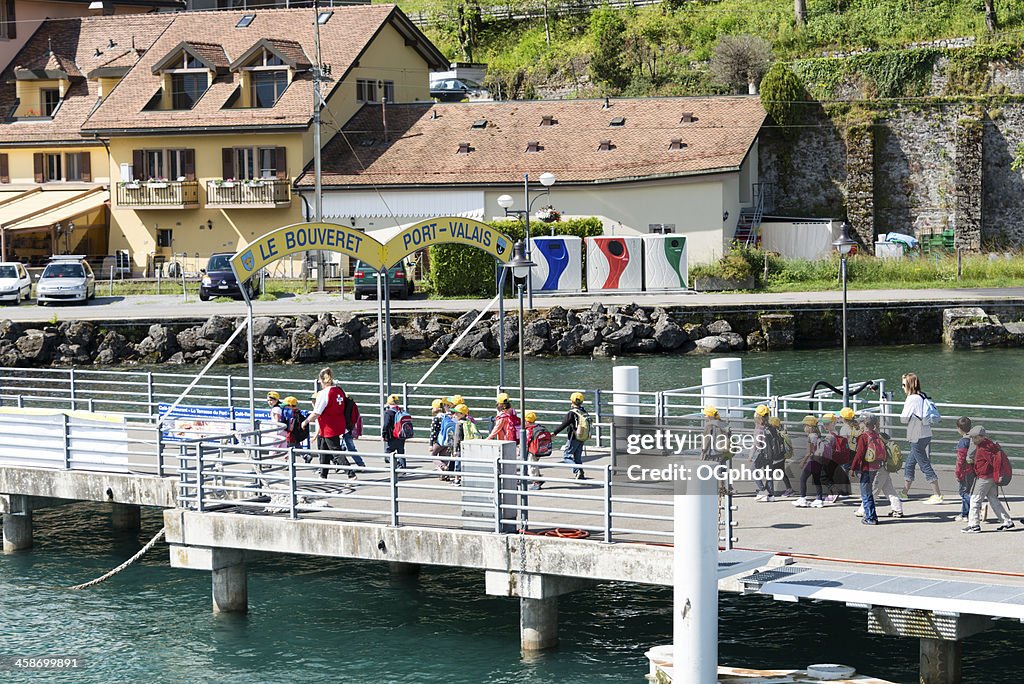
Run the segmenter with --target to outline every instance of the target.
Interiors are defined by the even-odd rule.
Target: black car
[[[199,295],[200,301],[207,301],[212,297],[227,296],[237,299],[244,298],[230,265],[230,260],[234,255],[230,253],[215,253],[209,257],[206,268],[202,270],[203,275],[200,287]],[[250,298],[256,298],[255,275],[245,285]]]
[[[459,102],[465,99],[469,99],[486,97],[486,92],[481,85],[471,80],[451,78],[433,82],[430,86],[430,96],[441,102]]]

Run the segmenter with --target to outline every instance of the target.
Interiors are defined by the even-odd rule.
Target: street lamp
[[[532,269],[536,264],[530,260],[526,253],[526,245],[525,241],[518,241],[513,248],[513,258],[502,266],[511,273],[518,295],[518,342],[519,346],[518,359],[520,421],[525,420],[525,384],[524,361],[524,299],[525,285]],[[521,499],[526,487],[526,468],[527,456],[526,429],[521,426],[519,436],[520,474],[519,487]],[[527,518],[525,507],[520,505],[520,528],[525,530]]]
[[[842,338],[843,360],[843,406],[847,407],[849,400],[848,346],[847,337],[847,258],[856,243],[849,235],[849,225],[845,221],[842,225],[840,237],[832,243],[839,255],[841,262],[840,271],[842,286]]]
[[[550,188],[556,181],[555,174],[548,172],[540,174],[539,181],[545,190],[531,200],[529,189],[529,173],[524,174],[524,201],[525,209],[519,210],[510,209],[515,202],[510,195],[504,194],[497,198],[498,205],[503,208],[505,216],[513,215],[521,218],[524,222],[525,244],[525,258],[528,262],[530,255],[530,215],[534,201],[550,193]],[[532,283],[527,281],[527,289],[530,309],[533,310],[533,300]]]

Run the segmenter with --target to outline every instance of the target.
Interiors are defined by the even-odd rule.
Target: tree
[[[998,20],[994,4],[994,0],[984,0],[984,8],[985,20],[987,29],[990,33],[998,30]]]
[[[737,93],[745,92],[755,95],[758,91],[758,85],[770,62],[771,56],[771,45],[760,37],[748,35],[737,35],[735,36],[723,36],[716,44],[710,66],[712,74],[719,83],[733,87]]]
[[[590,71],[595,82],[602,84],[613,93],[620,91],[629,83],[630,75],[623,62],[626,44],[626,25],[621,13],[608,7],[603,7],[594,11],[591,15],[588,31],[593,50],[590,63]]]
[[[806,0],[794,0],[795,21],[797,26],[803,26],[806,22],[806,17],[807,11],[806,4]]]

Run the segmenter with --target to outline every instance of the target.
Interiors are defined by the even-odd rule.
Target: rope
[[[164,536],[166,528],[163,528],[143,547],[133,556],[126,561],[109,572],[97,578],[85,583],[69,587],[66,589],[75,590],[82,590],[96,585],[107,580],[126,569],[131,565],[138,560],[154,546],[160,538]]]

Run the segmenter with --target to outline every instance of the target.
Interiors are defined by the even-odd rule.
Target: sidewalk
[[[97,299],[85,306],[38,306],[33,303],[4,307],[0,312],[0,318],[20,322],[46,322],[55,317],[59,320],[148,320],[205,319],[212,315],[242,316],[246,310],[243,302],[200,302],[193,293],[187,302],[179,295],[138,295],[103,297],[101,287]],[[559,306],[569,309],[584,309],[597,302],[606,306],[633,303],[644,307],[741,308],[783,309],[796,306],[837,305],[843,300],[840,291],[765,293],[603,293],[572,295],[534,295],[534,306],[539,309]],[[849,292],[848,301],[853,305],[887,306],[891,305],[950,306],[996,303],[1017,304],[1024,302],[1024,288],[859,290]],[[377,302],[372,300],[354,301],[349,294],[344,298],[337,294],[317,293],[287,297],[273,301],[254,301],[254,313],[258,316],[294,315],[303,313],[314,315],[324,312],[377,312]],[[491,300],[475,299],[433,300],[419,296],[408,300],[392,300],[392,312],[450,312],[454,315],[487,306]],[[506,310],[513,311],[518,304],[511,297],[506,300]]]

